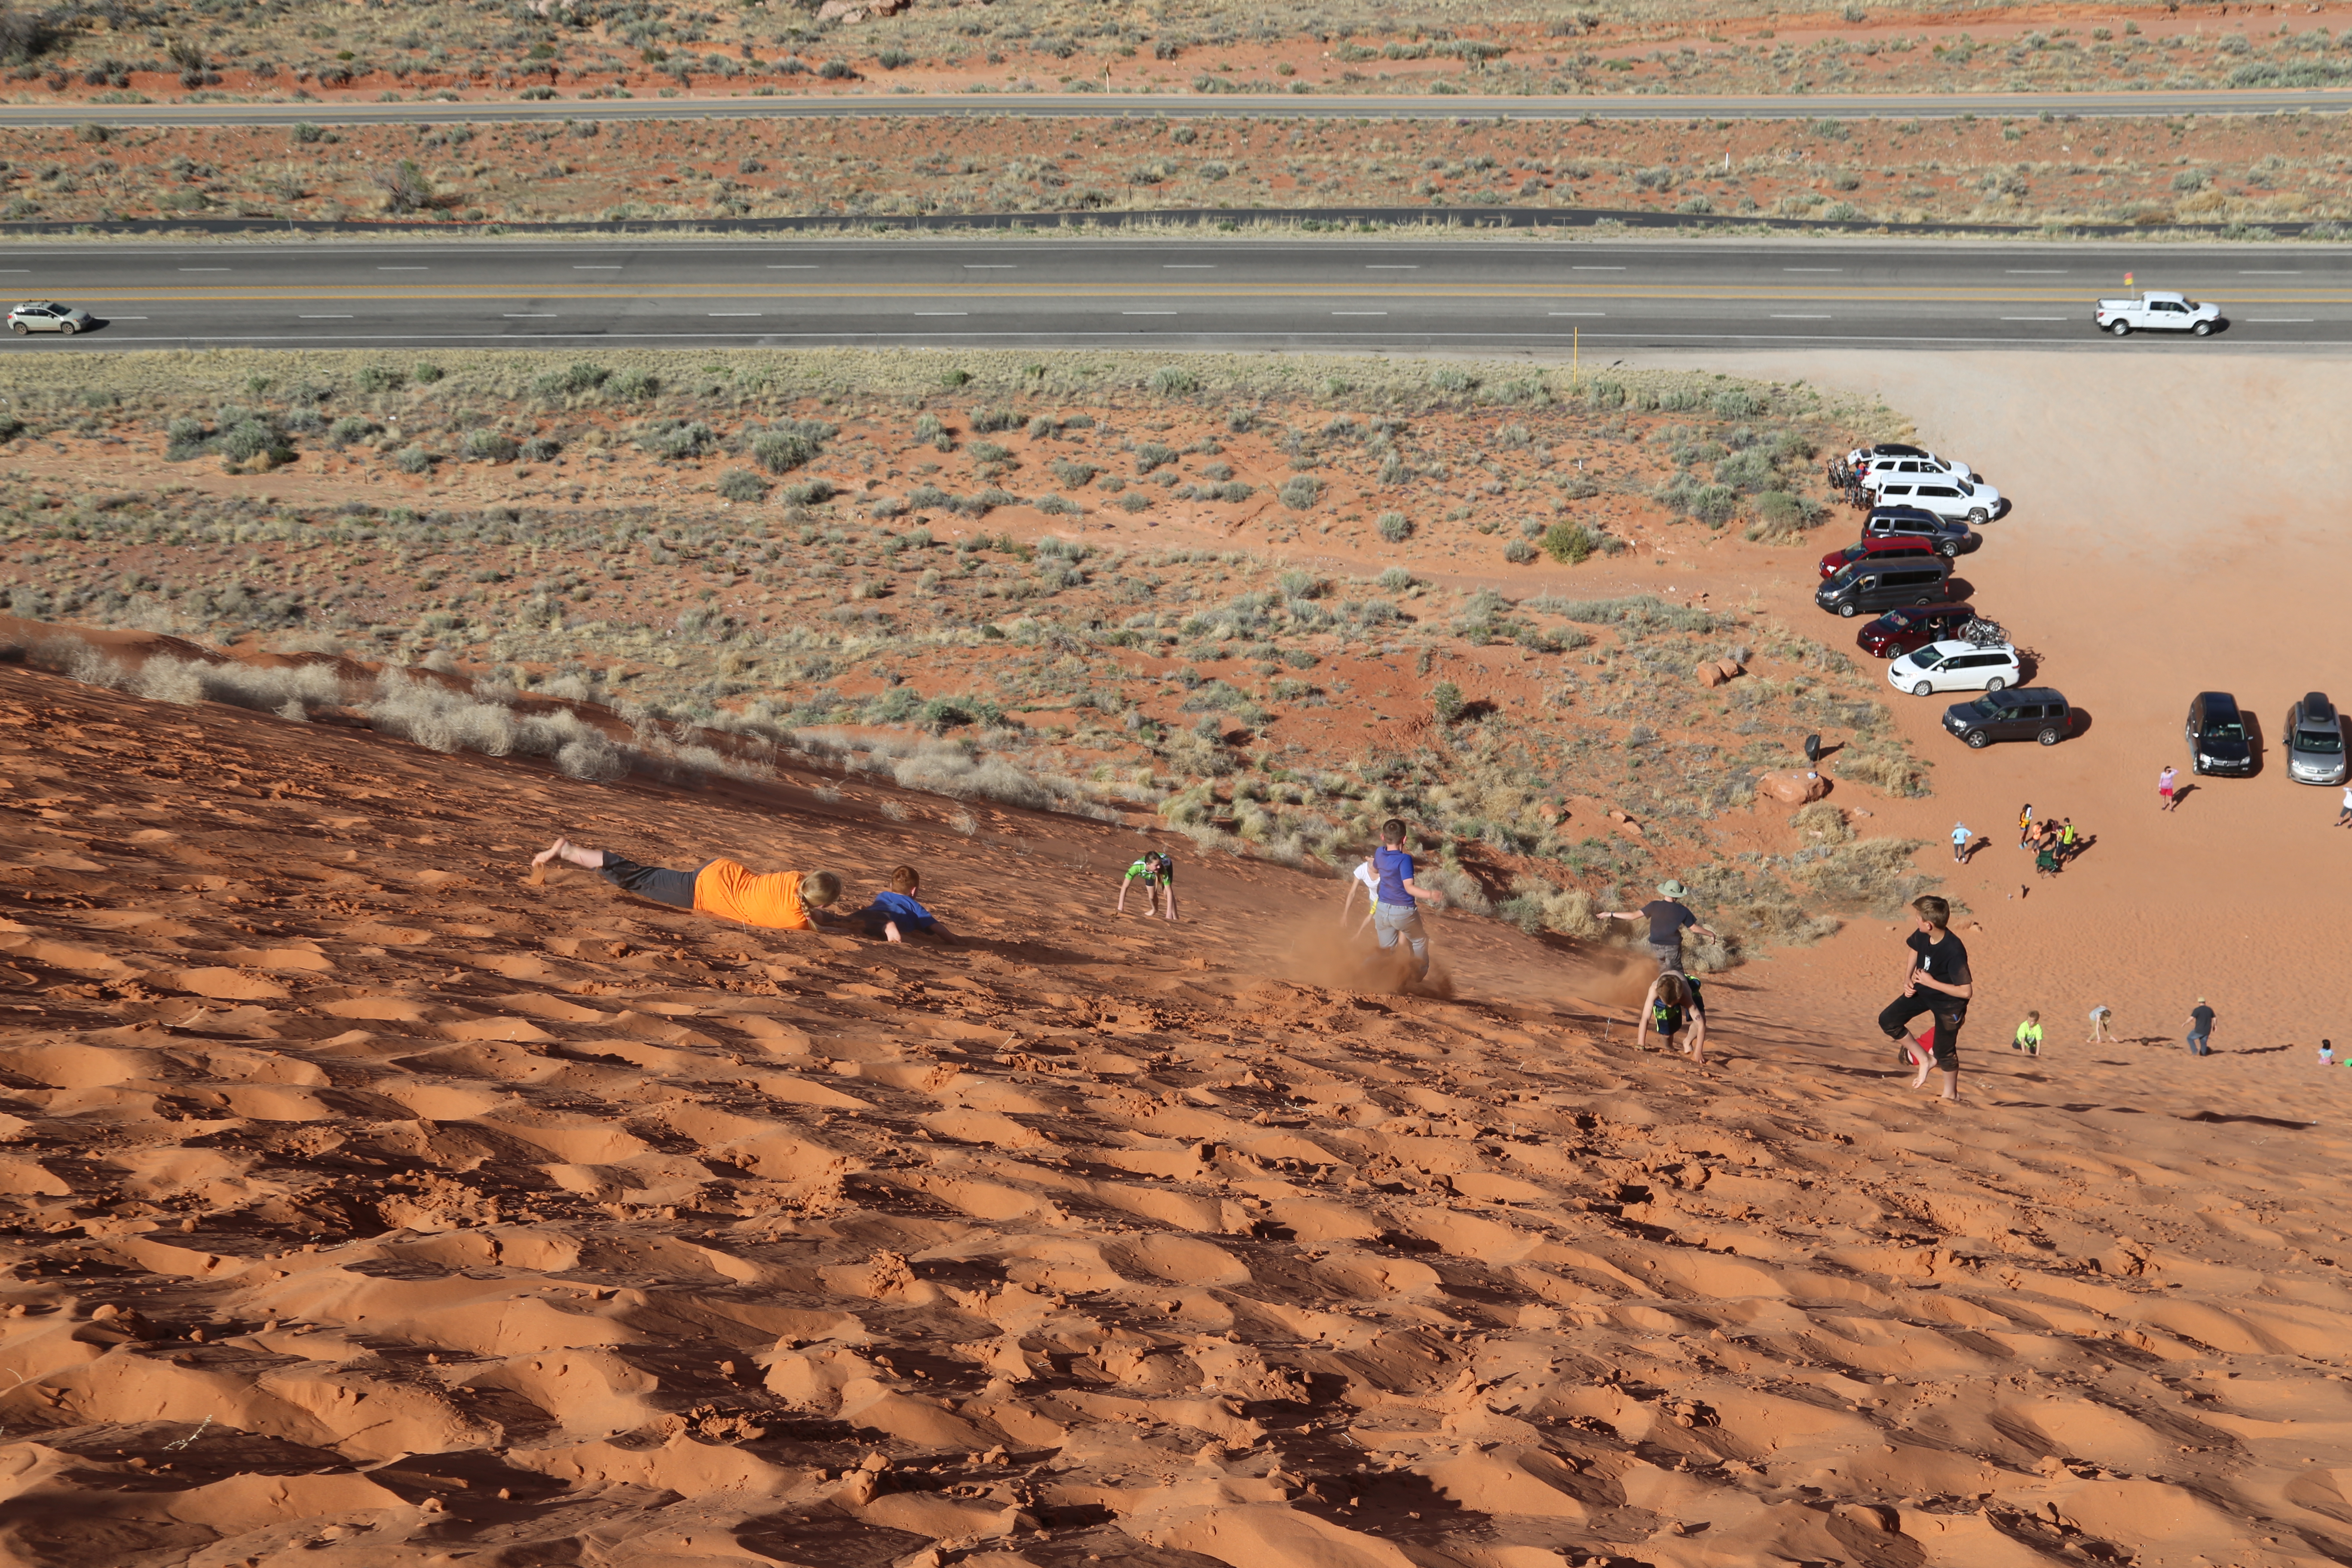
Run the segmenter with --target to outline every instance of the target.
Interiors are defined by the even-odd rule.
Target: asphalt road
[[[0,250],[0,289],[17,299],[54,298],[92,310],[103,325],[79,337],[0,337],[0,351],[20,353],[193,347],[666,346],[942,345],[1527,350],[1730,347],[1780,343],[1895,347],[2090,347],[2115,353],[2204,350],[2145,335],[2122,344],[2097,338],[2088,320],[2095,298],[2124,292],[2124,275],[2223,303],[2229,345],[2284,348],[2352,341],[2352,254],[2330,247],[1938,245],[1876,240],[1850,243],[1335,241],[1159,240],[430,243],[302,247],[119,245]]]
[[[478,101],[107,104],[0,104],[0,127],[60,126],[95,121],[114,125],[268,125],[673,120],[715,118],[1060,116],[1491,119],[1926,119],[1964,116],[2268,114],[2352,110],[2352,89],[2247,89],[2065,93],[1748,96],[1407,96],[1246,94],[843,94]]]

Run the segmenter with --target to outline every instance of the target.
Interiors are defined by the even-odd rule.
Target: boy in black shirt
[[[1972,978],[1964,944],[1948,931],[1949,904],[1944,898],[1929,895],[1914,900],[1912,906],[1918,916],[1918,930],[1906,939],[1906,968],[1903,994],[1880,1013],[1877,1023],[1890,1040],[1905,1040],[1909,1022],[1925,1012],[1934,1017],[1932,1066],[1943,1073],[1942,1099],[1958,1102],[1957,1035],[1965,1019],[1968,1002],[1972,994]],[[1914,1088],[1925,1087],[1930,1064],[1922,1061]]]

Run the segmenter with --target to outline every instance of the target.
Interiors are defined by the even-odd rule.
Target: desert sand
[[[1896,710],[1937,767],[1932,798],[1869,804],[1876,826],[1933,839],[1958,816],[1994,844],[1949,882],[1979,974],[1962,1109],[1917,1097],[1868,1026],[1898,963],[1876,921],[1715,978],[1709,1070],[1628,1044],[1642,975],[1613,956],[1450,915],[1432,921],[1449,994],[1407,994],[1338,931],[1339,882],[1255,861],[1181,859],[1181,922],[1110,917],[1115,874],[1148,839],[1102,824],[955,803],[792,771],[777,784],[610,784],[210,705],[175,708],[0,667],[0,1173],[4,1173],[0,1561],[45,1564],[907,1564],[1528,1568],[1528,1564],[2312,1565],[2352,1555],[2352,1420],[2332,1071],[2309,1059],[2333,1008],[2334,791],[2213,782],[2158,820],[2151,786],[2193,689],[2232,687],[2266,722],[2326,670],[2336,364],[2133,346],[2127,373],[2109,355],[1781,359],[1769,372],[1875,387],[2019,500],[1967,574],[2094,722],[2066,746],[1967,752],[1933,731],[1938,700]],[[911,861],[955,944],[753,931],[627,900],[580,872],[530,884],[527,858],[560,832],[653,860],[837,869],[856,899]],[[2099,835],[2074,869],[2015,900],[2007,823],[2025,798]],[[1743,546],[1721,574],[1796,615],[1810,554]],[[2221,1013],[2215,1058],[2193,1063],[2167,1037],[2198,990]],[[2000,1048],[2027,1005],[2052,1024],[2042,1058]],[[2099,1000],[2130,1044],[2086,1048],[2077,1019]]]

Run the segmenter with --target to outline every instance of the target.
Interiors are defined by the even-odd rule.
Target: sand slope
[[[1353,962],[1328,934],[1338,884],[1269,867],[1184,865],[1184,922],[1108,920],[1110,875],[1139,841],[1095,824],[999,813],[965,837],[929,798],[772,789],[614,786],[210,706],[170,710],[23,670],[0,670],[0,1562],[52,1564],[911,1564],[1372,1565],[2319,1563],[2352,1553],[2352,1390],[2343,1378],[2346,1238],[2328,1210],[2345,1140],[2313,1121],[2305,1074],[2241,1074],[2187,1108],[2137,1094],[2139,1058],[2116,1050],[1989,1063],[1967,1113],[1912,1100],[1882,1051],[1827,1043],[1761,963],[1714,987],[1725,1063],[1706,1074],[1629,1047],[1609,965],[1470,921],[1436,921],[1455,999],[1328,987]],[[967,941],[943,949],[749,931],[626,900],[583,875],[528,886],[524,858],[559,829],[652,856],[836,867],[860,893],[903,858]]]

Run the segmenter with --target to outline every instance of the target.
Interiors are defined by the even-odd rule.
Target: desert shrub
[[[435,464],[433,456],[421,447],[413,445],[397,451],[393,459],[395,467],[402,472],[415,474],[429,472]]]
[[[1761,414],[1765,407],[1763,401],[1747,389],[1738,387],[1727,387],[1717,392],[1709,402],[1714,414],[1726,418],[1750,418]]]
[[[658,395],[661,384],[659,377],[651,372],[634,370],[619,374],[604,384],[615,397],[629,401],[646,401]]]
[[[1433,689],[1431,698],[1433,714],[1441,722],[1450,724],[1460,718],[1465,707],[1465,700],[1458,685],[1451,681],[1442,681]]]
[[[1869,784],[1895,797],[1909,797],[1931,794],[1927,782],[1927,765],[1918,759],[1894,749],[1864,747],[1858,749],[1852,743],[1834,759],[1838,777]]]
[[[359,390],[367,394],[376,394],[398,389],[406,381],[404,373],[394,367],[376,365],[363,366],[358,373],[356,380]]]
[[[1547,595],[1527,599],[1521,607],[1535,613],[1552,615],[1587,625],[1624,625],[1643,628],[1658,628],[1704,633],[1717,629],[1717,618],[1709,612],[1696,607],[1670,605],[1650,595],[1591,601],[1571,600]]]
[[[514,748],[517,734],[514,715],[507,707],[451,690],[436,682],[415,680],[394,670],[380,676],[374,695],[359,710],[377,731],[437,752],[470,751],[491,756],[508,755]]]
[[[1790,816],[1789,824],[1805,837],[1809,844],[1833,846],[1852,841],[1853,834],[1842,808],[1828,801],[1816,801],[1801,806]]]
[[[1477,882],[1457,866],[1447,864],[1416,868],[1416,883],[1443,892],[1450,907],[1474,915],[1488,915],[1494,911],[1494,906]]]
[[[970,416],[971,429],[977,433],[991,434],[1016,428],[1021,425],[1021,418],[1013,410],[999,406],[974,410]]]
[[[1755,499],[1756,520],[1746,531],[1748,538],[1756,540],[1790,536],[1817,526],[1824,516],[1824,509],[1818,503],[1780,490],[1765,490]]]
[[[1506,545],[1504,552],[1507,561],[1514,564],[1523,564],[1535,559],[1537,552],[1534,546],[1523,539],[1514,539]]]
[[[629,764],[625,752],[606,737],[592,733],[566,742],[554,753],[553,762],[558,771],[570,777],[589,781],[610,781],[625,776],[629,770]]]
[[[1883,918],[1897,915],[1911,900],[1937,885],[1940,879],[1914,869],[1910,856],[1926,847],[1923,841],[1881,838],[1849,842],[1833,847],[1827,857],[1802,868],[1799,875],[1827,904]]]
[[[562,443],[551,437],[536,437],[526,440],[520,446],[520,456],[523,460],[530,462],[549,462],[562,451]]]
[[[718,433],[707,422],[687,419],[670,419],[654,423],[641,434],[637,443],[641,450],[666,460],[684,460],[698,458],[715,447],[719,440]]]
[[[1172,448],[1159,443],[1144,443],[1138,447],[1135,454],[1138,475],[1148,475],[1160,468],[1176,462],[1178,455]]]
[[[1163,395],[1183,395],[1197,392],[1199,384],[1197,378],[1190,369],[1171,365],[1158,368],[1150,375],[1149,385],[1153,393]]]
[[[205,695],[199,663],[161,657],[149,658],[129,680],[129,689],[135,694],[148,700],[184,705],[203,700]]]
[[[359,416],[345,416],[335,420],[328,428],[327,434],[330,440],[339,447],[362,439],[378,431],[381,427],[373,422]]]
[[[590,362],[577,362],[562,370],[549,372],[534,379],[531,384],[532,393],[543,398],[582,394],[598,389],[609,379],[611,373],[604,367]]]
[[[1277,493],[1279,500],[1286,508],[1293,510],[1306,510],[1312,508],[1320,495],[1320,483],[1309,475],[1295,475],[1281,486]]]
[[[1563,563],[1580,564],[1593,552],[1595,542],[1592,532],[1580,522],[1560,521],[1553,523],[1544,531],[1539,542],[1543,551],[1553,559]]]
[[[464,450],[467,457],[473,459],[495,462],[513,460],[520,453],[520,446],[513,437],[494,430],[480,428],[468,432],[464,440]]]
[[[758,501],[765,496],[768,487],[755,473],[744,468],[730,468],[718,480],[717,490],[722,498],[734,501]]]
[[[1591,895],[1580,888],[1561,889],[1540,878],[1522,876],[1513,881],[1513,896],[1496,907],[1496,914],[1528,931],[1548,931],[1573,938],[1593,938],[1603,934],[1602,924],[1595,917]]]
[[[1413,532],[1413,525],[1402,512],[1390,511],[1381,514],[1377,521],[1377,527],[1381,538],[1391,543],[1402,543]]]
[[[989,755],[976,759],[959,745],[929,745],[894,763],[891,775],[899,785],[962,799],[985,798],[1039,811],[1052,807],[1055,800],[1051,791],[1034,777],[1000,756]]]
[[[1612,380],[1600,379],[1592,383],[1586,395],[1586,400],[1589,406],[1596,410],[1612,410],[1624,406],[1628,399],[1627,389],[1622,384]]]
[[[1712,526],[1720,526],[1734,515],[1738,506],[1738,493],[1728,485],[1708,484],[1697,488],[1690,493],[1688,504],[1691,514]]]

